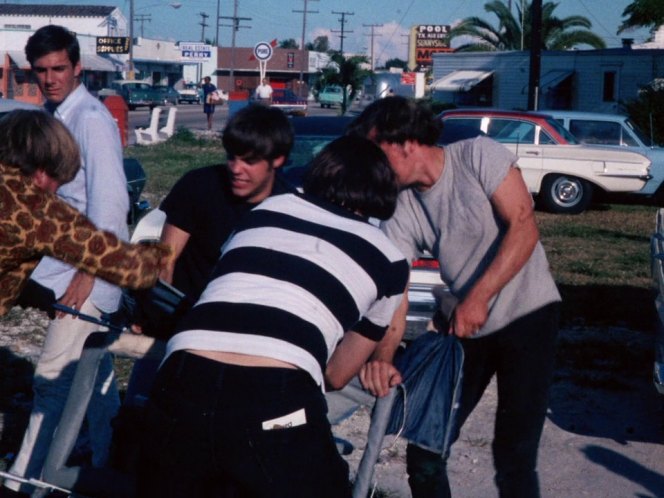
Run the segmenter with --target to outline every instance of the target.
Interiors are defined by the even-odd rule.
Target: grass
[[[542,242],[547,252],[551,268],[564,300],[562,315],[562,324],[591,326],[622,325],[641,330],[651,330],[654,318],[653,297],[651,287],[649,255],[649,238],[654,226],[656,208],[651,206],[617,205],[600,204],[579,215],[573,216],[555,215],[538,211],[536,215]],[[139,158],[147,174],[146,196],[156,207],[178,178],[185,172],[196,167],[223,162],[225,157],[220,139],[196,138],[190,131],[179,130],[174,138],[165,143],[147,147],[135,146],[127,149],[127,156]]]

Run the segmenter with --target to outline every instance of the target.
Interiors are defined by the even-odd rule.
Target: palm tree
[[[651,32],[656,30],[660,25],[664,25],[664,3],[660,0],[634,0],[631,4],[626,7],[622,15],[625,19],[618,30],[618,34],[628,30],[640,27],[650,28]]]
[[[517,6],[517,16],[513,15],[506,3],[499,0],[494,0],[484,4],[485,11],[496,15],[498,19],[498,28],[478,17],[470,17],[463,20],[456,26],[450,30],[449,40],[463,36],[471,36],[477,40],[458,47],[456,51],[492,51],[525,50],[530,49],[531,34],[531,12],[532,2],[525,5]],[[588,45],[594,48],[605,48],[605,43],[600,37],[590,31],[592,24],[588,19],[582,16],[571,16],[561,19],[552,14],[559,4],[554,2],[545,2],[542,7],[542,48],[548,50],[566,50],[579,45]]]

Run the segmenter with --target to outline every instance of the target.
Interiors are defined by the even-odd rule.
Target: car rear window
[[[621,123],[595,120],[578,120],[572,119],[570,122],[570,132],[578,138],[582,143],[603,145],[626,146],[639,146],[634,139],[623,127]]]

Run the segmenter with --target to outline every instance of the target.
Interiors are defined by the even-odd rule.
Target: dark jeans
[[[535,498],[540,496],[538,478],[536,470],[537,453],[548,403],[548,392],[554,368],[559,309],[559,303],[553,303],[523,317],[489,336],[461,341],[464,351],[463,379],[460,406],[452,441],[458,439],[461,427],[477,404],[494,374],[497,376],[498,398],[494,440],[492,446],[496,471],[495,479],[501,498]],[[449,455],[440,455],[409,444],[407,451],[407,466],[413,498],[446,498],[451,496],[446,470],[446,460]]]
[[[184,352],[177,352],[170,356],[159,372],[148,404],[139,475],[137,496],[167,498],[243,497],[305,498],[315,497],[345,498],[350,496],[347,465],[337,452],[326,416],[326,404],[322,392],[308,374],[302,371],[279,368],[245,367],[224,364]],[[306,412],[306,424],[264,431],[262,422],[301,410]]]

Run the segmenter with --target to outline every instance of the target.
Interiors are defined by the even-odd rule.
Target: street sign
[[[181,53],[181,57],[184,59],[193,59],[198,60],[211,58],[212,52],[212,46],[207,44],[197,43],[180,43],[179,45]]]
[[[262,61],[269,61],[273,54],[273,48],[269,42],[260,42],[254,46],[254,56],[257,60]]]

